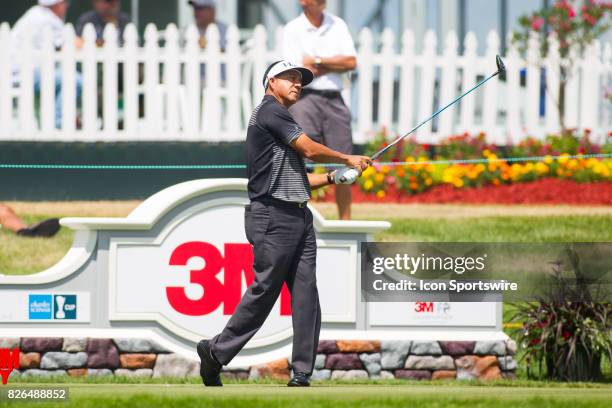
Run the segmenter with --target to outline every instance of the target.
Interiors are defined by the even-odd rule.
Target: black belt
[[[305,88],[300,92],[304,95],[312,94],[322,96],[331,99],[341,97],[341,95],[340,91],[332,90],[321,90]]]
[[[270,197],[261,197],[252,201],[258,201],[262,203],[278,207],[285,208],[301,209],[306,208],[308,203],[307,201],[303,202],[291,202],[285,201]]]

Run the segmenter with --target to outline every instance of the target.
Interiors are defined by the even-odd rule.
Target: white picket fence
[[[241,48],[237,27],[228,27],[226,52],[219,50],[217,27],[209,28],[206,50],[199,49],[197,30],[192,26],[187,29],[183,39],[176,26],[171,24],[161,34],[153,24],[146,28],[142,47],[133,24],[126,28],[122,47],[118,46],[116,29],[111,24],[105,29],[105,46],[96,47],[93,26],[85,27],[83,48],[75,49],[75,32],[70,24],[65,27],[63,48],[56,52],[48,35],[42,51],[22,50],[23,64],[18,76],[13,75],[8,55],[10,30],[6,23],[0,26],[0,140],[37,141],[238,141],[246,139],[245,127],[252,109],[263,96],[262,77],[268,63],[280,57],[282,31],[277,31],[274,41],[270,41],[263,26],[256,27],[252,38]],[[486,55],[476,55],[477,42],[473,32],[466,35],[463,55],[458,55],[459,38],[452,32],[445,38],[443,54],[437,54],[437,39],[433,31],[426,34],[421,53],[417,54],[412,32],[406,30],[397,51],[392,30],[384,30],[380,47],[375,47],[372,33],[365,28],[358,37],[358,71],[346,80],[347,88],[343,94],[353,113],[355,142],[364,143],[383,127],[402,133],[408,130],[481,79],[495,72],[495,55],[499,53],[499,37],[495,31],[488,34]],[[557,93],[559,57],[552,52],[546,64],[549,89],[545,98],[545,116],[540,113],[541,75],[533,63],[537,59],[538,41],[533,38],[525,61],[511,45],[505,58],[507,77],[506,81],[492,80],[418,131],[418,140],[431,144],[452,133],[485,131],[490,141],[500,143],[515,142],[528,135],[539,137],[558,130],[558,117],[553,98]],[[611,103],[604,96],[606,87],[612,89],[612,46],[596,42],[583,59],[578,61],[566,94],[566,123],[569,127],[590,128],[595,136],[604,137],[612,127]],[[62,129],[56,129],[54,121],[55,69],[62,70]],[[42,59],[40,93],[34,91],[34,61]],[[78,71],[82,78],[82,97],[78,101],[75,84]],[[123,90],[120,98],[118,76],[123,75]],[[525,68],[526,80],[521,86],[521,72]],[[276,46],[269,50],[268,42]]]

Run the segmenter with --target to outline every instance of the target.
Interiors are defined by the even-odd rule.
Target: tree
[[[567,130],[565,123],[565,91],[576,61],[573,56],[583,57],[585,50],[592,44],[594,40],[610,28],[610,16],[612,9],[612,1],[580,0],[557,0],[554,5],[520,17],[519,22],[520,29],[513,32],[513,42],[517,44],[521,53],[525,53],[532,35],[539,37],[541,41],[539,65],[541,69],[552,45],[558,47],[558,54],[561,59],[561,63],[559,67],[559,82],[558,97],[555,102],[559,115],[560,125],[563,135]],[[580,7],[580,15],[575,11]]]

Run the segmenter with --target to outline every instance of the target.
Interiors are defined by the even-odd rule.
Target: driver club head
[[[498,54],[496,57],[496,64],[498,69],[498,73],[500,76],[500,78],[505,79],[506,69],[505,65],[502,59]]]

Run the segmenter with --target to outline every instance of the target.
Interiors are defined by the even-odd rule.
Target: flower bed
[[[467,134],[452,136],[443,140],[436,146],[420,145],[413,140],[403,141],[392,148],[381,158],[380,162],[365,170],[354,190],[354,201],[494,203],[531,203],[612,204],[612,159],[605,157],[589,157],[598,154],[609,154],[612,149],[610,141],[599,146],[589,140],[590,131],[586,130],[580,138],[572,133],[559,136],[551,135],[542,141],[529,138],[517,145],[503,147],[487,144],[484,132],[473,137]],[[365,154],[369,155],[388,144],[389,140],[384,132],[365,148]],[[334,199],[327,194],[316,198],[320,200]]]
[[[422,193],[414,195],[406,194],[395,187],[390,187],[383,198],[378,198],[374,195],[365,193],[357,185],[353,186],[353,202],[408,203],[448,203],[471,204],[562,204],[585,205],[612,205],[612,183],[608,182],[584,183],[578,183],[574,181],[547,178],[529,182],[515,184],[495,186],[491,185],[474,188],[456,188],[451,185],[438,185]],[[333,190],[329,190],[329,194],[316,200],[323,202],[335,202]]]

